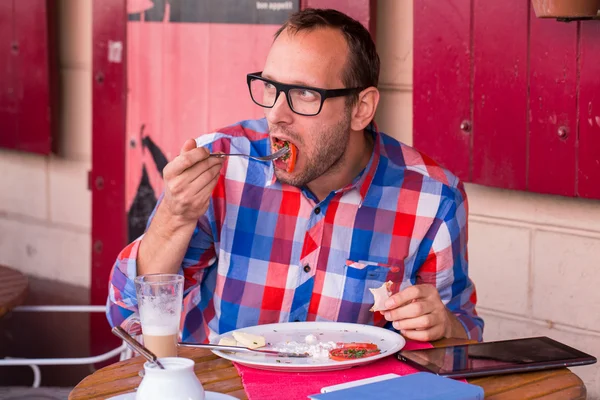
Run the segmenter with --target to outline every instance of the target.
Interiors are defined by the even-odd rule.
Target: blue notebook
[[[326,393],[310,395],[308,397],[315,400],[334,400],[365,399],[374,397],[378,400],[398,399],[417,400],[443,399],[448,400],[484,400],[484,391],[481,387],[426,372],[420,372],[386,380]]]

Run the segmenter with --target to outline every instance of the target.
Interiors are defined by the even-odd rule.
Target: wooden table
[[[504,400],[525,399],[586,399],[586,390],[585,386],[579,377],[566,368],[556,370],[495,376],[480,378],[470,379],[469,382],[484,388],[486,399]],[[142,367],[144,360],[140,356],[126,361],[116,363],[97,371],[80,382],[69,395],[69,400],[107,399],[112,396],[133,391],[139,384],[141,380],[138,374]],[[203,349],[181,348],[179,356],[193,359],[196,363],[195,372],[206,390],[228,394],[241,399],[247,399],[239,376],[236,369],[230,361],[218,357],[209,351]],[[433,344],[437,347],[463,343],[468,341],[453,339],[444,339]]]
[[[14,308],[14,307],[23,303],[26,297],[28,285],[28,278],[20,272],[10,268],[0,265],[0,318]]]

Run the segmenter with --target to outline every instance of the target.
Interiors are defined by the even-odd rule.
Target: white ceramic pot
[[[176,357],[167,357],[165,358],[158,358],[165,368],[161,369],[157,366],[148,362],[144,364],[145,375],[136,393],[136,400],[205,400],[205,392],[200,382],[194,373],[194,363],[191,359]]]

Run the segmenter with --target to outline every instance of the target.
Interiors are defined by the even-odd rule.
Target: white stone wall
[[[488,341],[530,336],[545,335],[600,357],[600,225],[600,202],[488,188],[468,183],[466,187],[470,205],[469,228],[469,245],[470,273],[476,284],[478,295],[478,310],[486,322],[484,339]],[[411,0],[379,0],[377,18],[377,42],[382,62],[381,85],[382,103],[376,119],[382,130],[409,144],[412,144],[412,47],[413,13]],[[589,398],[600,399],[600,365],[572,368],[587,384]]]
[[[600,353],[600,293],[597,286],[600,281],[600,202],[486,188],[478,185],[466,185],[471,205],[469,243],[471,274],[476,283],[479,297],[479,312],[486,321],[485,340],[497,340],[516,337],[545,335],[599,357]],[[591,398],[600,398],[600,366],[593,365],[572,368],[585,382]]]
[[[90,286],[91,257],[90,242],[91,208],[91,194],[87,188],[87,174],[91,166],[91,0],[60,0],[59,24],[60,28],[60,66],[61,84],[59,144],[58,155],[42,156],[0,149],[0,263],[20,270],[33,276],[62,281],[86,287]]]

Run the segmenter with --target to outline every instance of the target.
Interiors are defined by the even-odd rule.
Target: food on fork
[[[373,312],[386,310],[385,301],[392,295],[391,288],[393,281],[387,281],[378,288],[375,289],[369,288],[374,297],[374,304],[369,310]]]
[[[278,159],[276,163],[284,166],[285,171],[289,173],[293,172],[295,167],[297,156],[297,149],[295,145],[290,142],[278,139],[279,138],[272,138],[272,148],[273,152],[274,152],[286,147],[290,149],[290,151]]]

